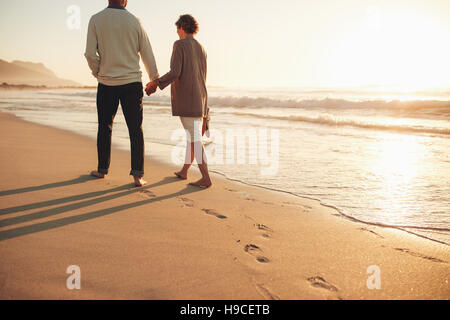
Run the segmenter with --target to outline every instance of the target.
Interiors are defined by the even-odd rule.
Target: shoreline
[[[60,129],[52,128],[22,120],[10,114],[0,113],[3,138],[1,142],[0,223],[0,259],[11,262],[0,267],[0,297],[4,299],[105,299],[310,299],[449,299],[448,268],[450,257],[448,246],[429,241],[403,231],[349,221],[326,205],[278,190],[269,191],[263,186],[252,186],[213,174],[212,190],[194,190],[170,176],[174,167],[146,158],[146,175],[149,185],[143,188],[131,188],[131,178],[125,175],[129,165],[129,152],[113,149],[111,176],[104,180],[93,180],[84,175],[96,165],[95,140]],[[79,292],[65,289],[65,268],[74,260],[80,260],[86,285]],[[380,264],[383,277],[382,290],[371,290],[366,287],[367,267]],[[151,289],[140,281],[141,276],[152,281]],[[36,137],[47,142],[43,145],[35,142]],[[198,177],[197,168],[193,168],[193,180]],[[75,158],[79,161],[67,164],[67,159]],[[105,268],[113,261],[112,271]]]
[[[448,246],[450,246],[448,243],[409,231],[404,229],[405,228],[428,230],[442,230],[427,227],[405,226],[397,226],[374,222],[366,221],[359,219],[347,214],[343,213],[342,210],[334,205],[325,203],[321,199],[299,194],[294,193],[289,191],[266,187],[256,184],[249,183],[238,179],[229,178],[224,173],[214,170],[210,170],[210,172],[217,174],[221,176],[226,180],[234,183],[238,183],[249,186],[258,188],[269,191],[278,193],[291,195],[298,198],[316,201],[320,205],[326,208],[331,209],[338,213],[342,218],[346,219],[350,222],[365,224],[369,226],[374,226],[378,227],[398,230],[421,238],[434,242]]]
[[[210,173],[216,174],[220,178],[230,182],[243,184],[244,185],[258,188],[272,192],[293,196],[302,199],[313,200],[325,208],[331,209],[337,213],[343,218],[351,222],[361,223],[366,225],[398,230],[433,242],[449,246],[449,243],[420,234],[416,233],[413,231],[407,230],[407,228],[433,231],[435,229],[430,227],[402,226],[391,225],[380,222],[374,222],[362,220],[351,215],[344,213],[340,208],[335,205],[326,203],[322,199],[300,194],[285,190],[266,187],[258,184],[254,184],[238,179],[228,177],[225,173],[215,170],[210,169]],[[23,121],[45,126],[89,138],[90,139],[95,142],[95,138],[88,135],[81,134],[63,128],[59,128],[27,120],[17,116],[13,113],[1,111],[0,112],[7,113],[19,118]],[[168,163],[160,159],[156,159],[146,155],[147,161],[151,161],[163,166],[173,166],[173,164]],[[126,147],[116,144],[113,140],[112,148],[120,149],[125,152],[130,152]],[[198,170],[196,164],[193,164],[194,170]],[[160,144],[157,142],[150,142],[154,144]],[[442,229],[436,229],[437,232]]]

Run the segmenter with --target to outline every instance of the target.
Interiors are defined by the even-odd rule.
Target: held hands
[[[148,83],[145,89],[146,94],[149,96],[157,91],[157,87],[158,87],[156,82],[154,81],[152,81]]]

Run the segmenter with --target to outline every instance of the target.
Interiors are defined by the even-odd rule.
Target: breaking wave
[[[384,124],[371,122],[367,122],[355,119],[342,118],[338,118],[328,114],[313,116],[290,115],[286,116],[270,115],[240,112],[233,112],[234,115],[239,116],[248,116],[265,119],[270,119],[292,121],[297,121],[332,126],[348,126],[367,129],[393,131],[405,133],[422,133],[435,134],[450,135],[450,128],[429,127],[423,126],[415,126],[407,124]]]

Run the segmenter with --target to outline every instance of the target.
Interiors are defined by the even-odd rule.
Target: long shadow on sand
[[[125,190],[124,192],[116,193],[102,197],[58,207],[44,210],[20,216],[0,220],[0,227],[4,227],[48,217],[86,207],[135,193],[151,188],[177,181],[173,178],[167,177],[156,183],[139,188],[134,187],[132,184],[129,184],[106,190],[88,193],[32,204],[0,210],[0,215],[24,210],[41,208],[47,206],[76,201],[94,197],[114,192]]]
[[[8,208],[0,209],[0,216],[18,212],[35,209],[71,202],[82,200],[99,196],[115,192],[124,190],[128,190],[131,188],[131,184],[127,184],[122,186],[105,190],[93,192],[72,196],[40,202],[18,206]],[[0,220],[0,226],[2,226],[2,222]]]
[[[74,184],[83,183],[90,180],[97,179],[89,175],[81,175],[80,177],[73,179],[65,181],[47,184],[45,185],[29,187],[21,188],[17,189],[0,191],[0,196],[12,195],[14,194],[31,192],[41,190],[54,188],[72,185]]]
[[[134,202],[96,211],[54,220],[8,230],[0,231],[0,241],[2,241],[30,234],[57,228],[72,224],[89,220],[108,215],[121,211],[149,204],[154,202],[161,201],[176,197],[201,191],[201,189],[191,186],[187,186],[186,188],[178,192],[141,201]],[[118,194],[94,200],[99,200],[94,203],[102,202],[144,190],[140,188]],[[155,184],[144,187],[144,189],[167,183],[173,182],[172,178],[167,178]],[[66,206],[64,212],[65,212],[79,208],[76,203],[72,207]],[[90,200],[88,204],[84,202],[84,207],[93,204]],[[45,215],[45,212],[41,212],[41,217]],[[39,217],[33,217],[36,219]]]

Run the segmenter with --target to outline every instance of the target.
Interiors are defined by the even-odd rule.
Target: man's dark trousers
[[[136,82],[118,86],[108,86],[99,83],[97,94],[98,134],[97,138],[98,160],[98,172],[108,174],[111,158],[111,141],[113,122],[118,109],[119,102],[120,102],[127,125],[129,133],[131,145],[131,170],[130,175],[141,177],[144,175],[144,140],[142,127],[143,115],[143,86],[141,82]]]

